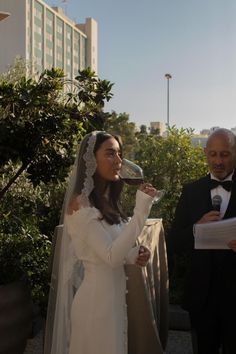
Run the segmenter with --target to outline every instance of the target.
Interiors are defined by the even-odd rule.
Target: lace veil
[[[71,306],[74,294],[80,285],[83,278],[83,269],[82,262],[76,259],[66,225],[64,225],[64,219],[69,207],[69,204],[76,195],[79,200],[80,207],[86,207],[90,205],[89,200],[89,196],[94,187],[93,176],[96,169],[96,161],[94,153],[94,148],[98,131],[95,131],[85,136],[80,145],[72,171],[65,195],[60,223],[61,225],[57,228],[52,271],[49,297],[45,335],[44,350],[44,354],[68,354],[70,334],[70,314]]]

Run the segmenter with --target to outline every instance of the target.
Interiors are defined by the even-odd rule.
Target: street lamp
[[[8,17],[9,15],[10,17],[10,13],[6,12],[0,11],[0,21],[1,21]]]
[[[167,130],[169,127],[169,79],[173,78],[172,77],[168,72],[166,75],[165,73],[165,77],[167,80]]]

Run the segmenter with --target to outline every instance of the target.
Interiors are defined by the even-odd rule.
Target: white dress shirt
[[[228,191],[224,189],[221,185],[220,185],[213,189],[211,189],[211,199],[216,195],[220,195],[222,199],[222,202],[220,208],[221,218],[223,218],[228,206],[229,200],[231,195],[231,191]],[[232,179],[233,171],[231,174],[226,177],[223,181],[231,181]],[[217,180],[220,181],[211,173],[210,172],[211,179]]]

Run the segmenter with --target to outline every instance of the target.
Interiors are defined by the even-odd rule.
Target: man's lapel
[[[206,200],[205,202],[209,209],[209,211],[212,210],[212,206],[211,193],[210,181],[211,177],[210,176],[210,172],[206,177],[206,181],[204,187],[204,195],[206,196]]]
[[[236,215],[236,171],[235,171],[232,177],[232,181],[233,181],[232,187],[231,194],[228,206],[224,216],[224,218],[235,217]]]

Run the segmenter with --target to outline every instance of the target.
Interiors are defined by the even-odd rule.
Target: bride
[[[144,183],[139,186],[136,195],[136,202],[132,217],[128,222],[120,207],[119,198],[123,183],[119,177],[122,160],[122,144],[118,137],[99,131],[95,131],[86,135],[80,145],[65,197],[61,222],[64,226],[61,237],[58,237],[55,250],[45,336],[44,354],[127,354],[127,323],[125,263],[132,263],[143,266],[147,263],[150,253],[144,246],[140,252],[141,246],[134,246],[136,241],[142,230],[149,214],[156,191],[150,184]]]

